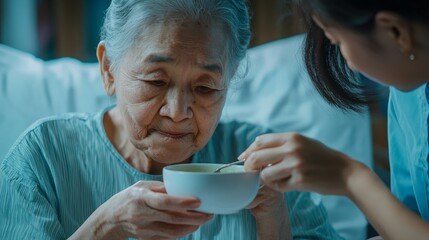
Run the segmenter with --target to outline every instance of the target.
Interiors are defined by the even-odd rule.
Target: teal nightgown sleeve
[[[55,203],[52,198],[55,194],[39,184],[40,178],[50,179],[49,168],[43,169],[44,165],[37,165],[42,162],[43,154],[37,146],[30,144],[28,140],[35,136],[30,133],[20,140],[20,141],[1,163],[0,168],[0,239],[6,239],[10,240],[15,239],[65,239],[66,237],[58,218]],[[34,174],[42,168],[45,174],[41,176]]]

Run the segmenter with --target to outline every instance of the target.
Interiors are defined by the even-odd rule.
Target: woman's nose
[[[172,90],[167,93],[164,104],[160,110],[160,115],[168,117],[172,119],[173,121],[178,122],[183,120],[189,118],[193,117],[193,113],[192,111],[190,102],[192,97],[190,93],[188,93],[184,90]]]

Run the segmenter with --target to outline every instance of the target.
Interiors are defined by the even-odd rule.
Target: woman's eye
[[[162,80],[155,80],[151,81],[148,81],[146,82],[154,86],[161,87],[167,85],[165,84],[167,83]]]
[[[209,87],[203,86],[199,86],[194,89],[199,93],[207,94],[212,93],[218,90]]]

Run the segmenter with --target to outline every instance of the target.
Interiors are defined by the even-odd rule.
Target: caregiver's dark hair
[[[322,19],[328,20],[369,37],[374,26],[376,13],[383,10],[391,11],[403,17],[412,21],[429,22],[429,0],[332,0],[294,0],[298,5],[307,27],[307,36],[304,44],[305,46],[304,56],[308,72],[314,84],[323,97],[330,103],[344,109],[358,110],[368,102],[373,94],[367,91],[359,81],[354,73],[348,67],[344,58],[341,56],[339,46],[331,45],[330,41],[325,37],[323,30],[316,25],[312,18],[313,15],[317,15]]]

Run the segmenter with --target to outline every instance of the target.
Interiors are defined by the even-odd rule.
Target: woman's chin
[[[162,164],[167,165],[185,162],[191,158],[193,154],[199,150],[194,141],[190,141],[194,139],[186,139],[188,141],[184,141],[185,139],[182,139],[182,141],[168,141],[164,138],[147,137],[143,141],[132,143],[139,149],[141,149],[147,157],[158,163]]]
[[[153,156],[151,158],[155,161],[162,164],[167,165],[175,164],[179,163],[183,163],[189,160],[190,160],[191,157],[193,153],[191,151],[187,152],[183,152],[183,150],[179,150],[175,151],[167,150],[164,149],[164,151],[157,152],[153,152],[147,155]]]

